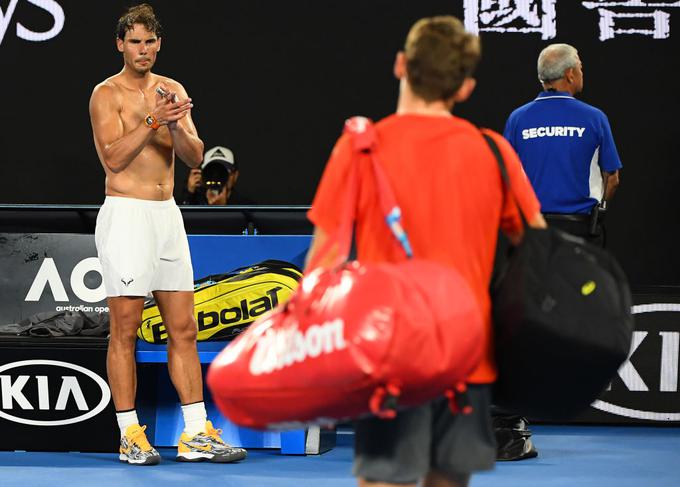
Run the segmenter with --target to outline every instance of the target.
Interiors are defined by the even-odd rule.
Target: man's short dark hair
[[[134,24],[141,24],[150,32],[154,33],[158,37],[160,37],[162,29],[160,23],[156,17],[153,8],[148,4],[145,3],[131,7],[119,18],[116,30],[116,34],[119,39],[124,40],[126,33],[134,28]]]
[[[450,99],[460,88],[465,78],[472,76],[481,56],[481,49],[478,36],[465,31],[464,24],[454,16],[437,16],[418,20],[410,30],[406,40],[405,51],[407,76],[410,86],[415,94],[429,102]]]

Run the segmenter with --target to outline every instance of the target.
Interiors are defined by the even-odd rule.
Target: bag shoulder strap
[[[487,144],[491,150],[496,160],[500,170],[503,181],[507,189],[511,191],[511,187],[506,165],[499,148],[497,144],[493,138],[487,133],[483,131],[480,131]]]
[[[482,130],[480,130],[483,137],[492,152],[500,170],[501,176],[503,183],[503,191],[504,195],[510,194],[510,196],[513,200],[520,216],[524,229],[529,226],[525,215],[513,191],[506,165],[499,147],[493,137]]]

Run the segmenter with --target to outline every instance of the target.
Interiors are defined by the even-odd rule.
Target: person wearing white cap
[[[208,205],[225,205],[228,201],[239,175],[233,152],[228,148],[221,146],[215,146],[207,151],[199,168],[192,169],[188,175],[187,182],[179,199],[179,204]]]
[[[207,203],[211,205],[226,205],[236,182],[238,178],[239,174],[232,151],[224,147],[216,146],[206,152],[202,166],[201,164],[203,185],[206,191],[206,195]]]

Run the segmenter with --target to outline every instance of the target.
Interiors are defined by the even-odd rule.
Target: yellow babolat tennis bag
[[[198,341],[225,340],[235,337],[258,317],[277,306],[280,302],[285,302],[297,287],[302,271],[292,263],[275,260],[267,260],[257,264],[237,269],[228,273],[208,276],[194,282],[194,314],[198,327]],[[150,343],[166,343],[168,337],[164,323],[154,299],[148,299],[145,304],[142,316],[142,323],[137,333],[138,338]]]

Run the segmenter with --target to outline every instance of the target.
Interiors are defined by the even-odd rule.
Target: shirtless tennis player
[[[124,65],[122,71],[97,85],[92,94],[89,107],[96,149],[106,175],[105,189],[106,197],[97,219],[95,237],[110,309],[111,331],[107,360],[108,377],[121,433],[120,460],[135,465],[158,464],[160,456],[147,440],[144,427],[139,425],[135,409],[136,383],[135,343],[145,297],[152,291],[161,311],[168,333],[168,366],[171,379],[181,401],[185,427],[178,443],[177,460],[231,462],[245,458],[246,450],[227,446],[207,418],[204,404],[201,369],[196,347],[196,324],[193,314],[193,274],[187,239],[181,214],[173,199],[174,167],[175,154],[190,167],[197,167],[202,160],[204,146],[191,119],[191,100],[180,83],[151,72],[161,45],[160,26],[151,7],[144,3],[131,8],[118,20],[116,46],[123,55]]]

